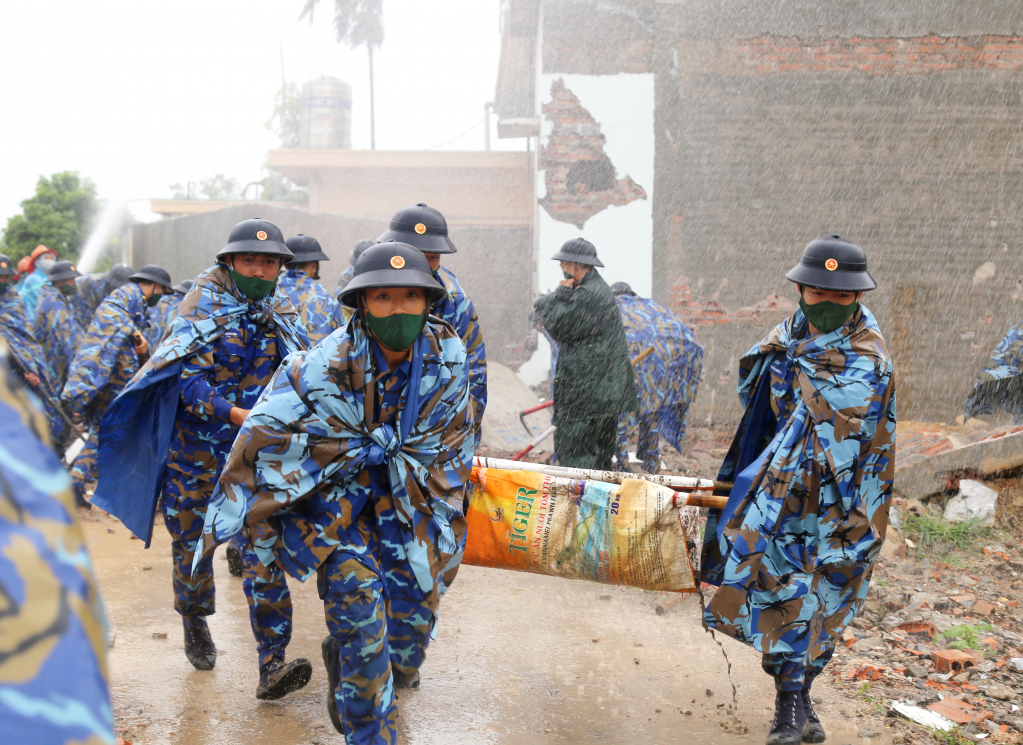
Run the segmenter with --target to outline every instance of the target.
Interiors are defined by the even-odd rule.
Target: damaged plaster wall
[[[794,303],[796,290],[782,277],[813,237],[836,232],[865,246],[880,289],[864,299],[878,318],[896,363],[900,419],[950,421],[957,416],[979,370],[1001,336],[1023,316],[1023,132],[1018,125],[1023,106],[1023,7],[989,1],[889,4],[870,1],[826,13],[817,4],[769,3],[743,6],[742,14],[706,0],[658,2],[654,64],[657,83],[657,178],[654,203],[654,298],[671,305],[690,323],[707,349],[704,378],[693,421],[735,422],[740,414],[735,391],[736,360],[791,310],[769,300],[772,293]]]

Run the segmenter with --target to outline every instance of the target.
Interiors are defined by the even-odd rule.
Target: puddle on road
[[[640,743],[763,743],[773,706],[773,684],[761,671],[757,654],[732,642],[728,648],[738,689],[739,717],[749,727],[745,735],[735,733],[730,710],[731,696],[720,651],[698,625],[698,600],[691,598],[661,617],[654,610],[662,594],[465,566],[441,606],[440,629],[421,671],[422,688],[400,694],[399,742],[411,745],[577,743],[635,744]],[[295,627],[288,658],[305,657],[314,663],[311,684],[277,702],[261,702],[253,698],[258,679],[256,654],[240,579],[230,577],[222,553],[216,557],[217,613],[209,619],[212,635],[221,653],[214,672],[195,671],[184,657],[181,623],[172,606],[170,547],[166,530],[158,523],[148,552],[117,522],[104,515],[84,524],[115,640],[110,656],[114,714],[140,744],[209,745],[341,743],[325,712],[326,677],[318,651],[325,632],[322,606],[313,584],[290,581],[295,608]],[[851,719],[833,722],[825,715],[830,741],[836,745],[878,745],[883,739],[859,739]],[[167,633],[167,639],[153,639],[153,633]]]

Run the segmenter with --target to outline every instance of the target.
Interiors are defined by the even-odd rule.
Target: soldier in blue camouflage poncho
[[[1010,329],[996,346],[990,358],[989,364],[980,372],[973,389],[964,406],[964,418],[996,414],[999,410],[1011,413],[1013,425],[1023,424],[1023,377],[1020,372],[1023,367],[1023,322]]]
[[[445,291],[445,295],[431,306],[431,314],[449,323],[456,331],[466,347],[473,415],[476,427],[474,439],[477,446],[481,435],[481,426],[487,402],[487,377],[485,345],[474,305],[451,269],[441,266],[441,255],[456,253],[457,249],[450,239],[446,220],[438,210],[420,203],[400,210],[393,217],[388,230],[379,237],[377,241],[395,241],[407,243],[420,249],[428,260],[433,276]]]
[[[70,414],[81,417],[89,428],[85,445],[73,463],[71,473],[73,486],[79,499],[84,499],[87,484],[97,480],[96,441],[96,427],[109,405],[138,371],[149,355],[149,346],[142,333],[149,327],[148,309],[164,292],[169,293],[171,280],[166,271],[156,265],[149,265],[133,275],[130,282],[110,295],[98,308],[72,363],[67,381],[62,392],[62,401]]]
[[[46,424],[17,380],[10,375],[5,342],[0,341],[0,596],[4,597],[0,642],[3,655],[0,670],[0,739],[5,743],[43,743],[55,745],[112,745],[115,741],[108,687],[106,623],[95,576],[75,511],[67,473],[50,447]]]
[[[703,347],[699,345],[693,333],[676,314],[650,299],[638,297],[627,283],[620,282],[610,285],[623,322],[635,373],[640,407],[638,412],[625,415],[619,420],[617,461],[620,470],[630,471],[627,447],[629,430],[634,429],[638,431],[637,454],[647,472],[656,474],[660,465],[659,445],[661,436],[679,452],[686,429],[686,421],[690,406],[696,397],[702,371]]]
[[[84,333],[74,313],[71,302],[76,290],[76,278],[81,276],[71,261],[58,261],[48,271],[49,281],[40,288],[34,327],[34,334],[44,351],[50,379],[58,393],[66,383],[71,364],[82,341]]]
[[[59,404],[59,388],[53,385],[43,349],[31,331],[31,325],[26,318],[21,300],[12,283],[14,273],[13,264],[7,255],[0,254],[0,336],[8,345],[7,363],[27,387],[37,395],[46,413],[53,441],[58,451],[63,452],[72,433],[56,409]]]
[[[811,703],[810,686],[830,659],[841,634],[865,602],[873,567],[886,536],[894,471],[896,422],[892,363],[874,316],[858,302],[863,292],[875,288],[861,248],[834,236],[812,242],[787,277],[800,285],[800,309],[751,350],[739,363],[739,393],[747,408],[718,479],[735,482],[726,509],[710,511],[704,541],[702,580],[719,587],[704,612],[705,623],[761,651],[764,670],[775,678],[777,692],[775,716],[768,742],[777,745],[824,741],[825,733]]]
[[[278,285],[298,311],[309,338],[311,345],[316,345],[335,330],[346,324],[340,305],[335,298],[330,296],[319,281],[320,262],[330,260],[316,239],[302,234],[287,239],[286,244],[294,256],[288,263],[286,272],[281,277]]]
[[[275,284],[284,260],[291,256],[276,225],[256,218],[237,224],[217,258],[218,264],[201,274],[179,309],[171,331],[144,368],[111,407],[99,431],[99,484],[93,503],[118,516],[127,527],[149,543],[157,497],[162,496],[164,521],[172,540],[174,606],[182,618],[187,660],[200,671],[214,668],[217,653],[205,618],[215,612],[215,587],[212,560],[207,556],[192,570],[193,559],[211,494],[242,422],[286,354],[307,348],[308,340],[293,306]],[[249,547],[242,545],[243,588],[249,603],[251,624],[258,648],[260,677],[256,697],[275,700],[308,683],[312,666],[303,658],[285,664],[285,650],[291,638],[292,604],[284,574],[277,565],[261,565]]]
[[[158,304],[150,309],[150,320],[151,326],[146,335],[151,349],[155,349],[167,335],[173,322],[177,315],[180,304],[193,285],[193,280],[187,279],[172,288],[173,292],[162,297]]]
[[[421,253],[410,245],[388,242],[366,249],[341,300],[358,311],[356,317],[314,349],[286,360],[242,427],[214,495],[204,530],[205,553],[245,529],[263,565],[277,564],[302,581],[316,574],[330,635],[321,646],[328,675],[328,712],[349,745],[396,743],[395,688],[416,687],[441,597],[456,575],[465,544],[464,487],[471,471],[472,436],[465,348],[449,324],[427,314],[428,302],[442,293]]]
[[[104,299],[114,291],[125,285],[134,271],[131,267],[125,264],[118,263],[105,273],[94,273],[79,277],[76,281],[76,291],[72,298],[72,305],[79,324],[83,330],[89,327],[95,312]]]

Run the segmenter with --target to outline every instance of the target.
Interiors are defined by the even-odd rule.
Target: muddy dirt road
[[[476,744],[521,745],[536,743],[763,743],[773,707],[773,684],[760,670],[756,653],[725,639],[738,689],[738,717],[733,717],[731,691],[720,650],[698,624],[698,600],[692,597],[658,617],[654,608],[672,596],[465,566],[442,604],[439,634],[422,669],[422,688],[400,694],[400,742],[416,745]],[[110,657],[114,714],[125,740],[136,743],[289,745],[293,743],[341,743],[325,711],[326,677],[318,652],[325,629],[322,607],[313,583],[292,582],[296,624],[288,658],[306,657],[314,663],[314,675],[308,687],[276,702],[260,702],[253,697],[258,679],[256,654],[240,579],[230,577],[222,553],[217,556],[218,609],[209,624],[220,653],[214,672],[196,672],[184,657],[180,619],[171,607],[169,538],[158,523],[150,551],[113,518],[99,514],[86,517],[85,528],[114,636]],[[823,686],[823,717],[835,745],[860,742],[853,721],[831,713],[844,704]]]

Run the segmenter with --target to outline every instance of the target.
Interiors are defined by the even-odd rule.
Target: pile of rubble
[[[872,701],[878,709],[905,718],[903,741],[928,730],[947,729],[959,724],[961,735],[976,742],[1015,743],[1023,742],[1023,627],[1018,616],[1023,593],[1023,558],[1000,547],[986,547],[961,568],[941,561],[888,558],[878,563],[868,599],[862,611],[844,633],[841,646],[828,670],[850,696]],[[909,721],[924,725],[915,729]]]

